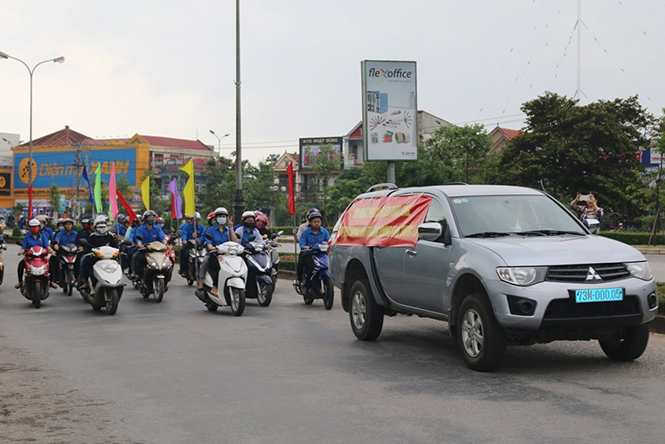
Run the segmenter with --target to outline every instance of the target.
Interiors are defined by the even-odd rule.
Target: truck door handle
[[[410,256],[415,256],[417,255],[417,251],[415,250],[408,249],[407,251],[406,249],[406,253]]]

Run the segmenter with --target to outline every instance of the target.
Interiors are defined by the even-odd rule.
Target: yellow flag
[[[149,176],[144,179],[144,180],[141,186],[141,190],[142,198],[144,204],[147,210],[151,209],[150,208],[150,178]]]
[[[194,216],[195,212],[195,199],[194,180],[194,171],[193,160],[191,159],[180,169],[189,175],[189,179],[187,181],[183,191],[184,203],[185,203],[184,214],[187,216]]]

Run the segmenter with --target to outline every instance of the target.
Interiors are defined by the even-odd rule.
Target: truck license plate
[[[624,293],[623,288],[605,288],[603,289],[597,289],[575,290],[575,302],[578,303],[604,302],[615,301],[619,301],[623,300]]]

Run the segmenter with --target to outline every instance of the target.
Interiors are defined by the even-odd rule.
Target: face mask
[[[161,228],[165,227],[164,226],[164,223],[158,223],[157,226]]]
[[[154,219],[147,219],[146,221],[146,225],[147,224],[151,226],[154,225],[155,221]]]
[[[219,225],[225,225],[227,222],[227,218],[221,217],[219,218],[216,219],[216,220]]]
[[[255,223],[253,222],[246,222],[245,221],[244,226],[249,229],[253,229],[255,227]]]
[[[64,226],[59,226],[58,229],[59,231],[63,231],[65,230]]]
[[[104,226],[100,226],[96,227],[96,231],[101,234],[105,234],[107,232],[108,228],[107,226],[103,225]]]
[[[38,227],[30,227],[30,229],[31,233],[36,234],[38,234],[40,230],[40,228]]]

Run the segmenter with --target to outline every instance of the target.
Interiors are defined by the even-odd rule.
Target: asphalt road
[[[386,319],[382,336],[374,344],[356,341],[338,301],[330,312],[318,301],[306,307],[285,281],[280,281],[273,305],[264,309],[251,301],[242,317],[232,317],[228,308],[210,314],[178,276],[161,304],[142,298],[128,286],[115,316],[95,312],[76,294],[69,298],[56,290],[38,311],[13,288],[17,246],[4,253],[7,274],[0,290],[0,442],[44,442],[95,443],[462,443],[507,442],[662,443],[665,432],[665,336],[653,335],[644,357],[632,363],[616,363],[606,358],[596,342],[565,342],[509,349],[503,367],[494,373],[476,373],[468,370],[448,337],[445,323],[404,316]]]
[[[665,255],[645,255],[646,259],[647,259],[652,270],[655,278],[657,282],[665,282]]]

